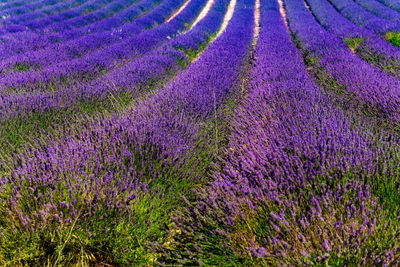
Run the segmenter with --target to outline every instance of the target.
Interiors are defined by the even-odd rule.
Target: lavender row
[[[126,0],[124,1],[119,1],[115,2],[115,1],[109,3],[105,6],[98,10],[72,19],[68,19],[60,23],[53,24],[45,28],[46,31],[55,32],[59,32],[68,31],[77,28],[83,27],[91,24],[105,19],[112,16],[116,13],[133,4],[137,2],[137,0]]]
[[[376,36],[373,33],[366,29],[354,24],[346,18],[341,15],[329,2],[328,0],[324,1],[306,0],[307,4],[309,5],[310,9],[320,24],[341,38],[353,38],[357,37],[366,38],[372,38]]]
[[[400,84],[398,80],[379,70],[356,56],[348,49],[346,45],[335,36],[326,31],[316,21],[302,1],[298,0],[285,1],[287,8],[288,18],[291,29],[305,49],[311,51],[311,56],[316,58],[316,64],[324,68],[324,72],[346,88],[345,97],[350,105],[352,101],[357,101],[355,106],[378,117],[386,117],[395,122],[399,122],[399,92]]]
[[[98,30],[91,34],[92,26],[82,28],[82,29],[75,29],[59,34],[49,34],[48,36],[34,33],[27,38],[25,42],[21,42],[17,44],[13,42],[6,42],[0,54],[0,58],[6,59],[2,63],[1,69],[8,68],[15,64],[35,65],[55,63],[63,61],[69,58],[79,57],[84,51],[93,50],[101,46],[105,46],[113,42],[121,42],[126,38],[138,34],[148,28],[162,23],[174,9],[178,8],[182,1],[171,0],[165,1],[160,5],[155,0],[148,0],[139,3],[128,10],[132,18],[139,17],[139,19],[122,25],[109,25],[111,29],[105,29],[104,31]],[[18,54],[10,59],[10,55],[15,48],[19,48]],[[95,23],[93,26],[98,29],[103,25]],[[41,47],[45,47],[36,51],[31,51]],[[31,44],[32,39],[38,41]],[[36,40],[42,37],[42,41]],[[25,43],[30,43],[27,47]],[[17,39],[22,36],[16,36]],[[140,17],[143,13],[144,16]],[[120,21],[114,21],[119,23]]]
[[[400,3],[398,1],[394,0],[378,0],[378,1],[387,6],[395,10],[400,11]]]
[[[89,7],[84,8],[88,14],[83,14],[80,16],[72,18],[68,18],[64,20],[50,25],[44,28],[40,28],[40,31],[45,31],[46,33],[55,31],[55,32],[71,30],[72,29],[86,26],[87,25],[114,15],[114,13],[118,12],[123,9],[130,6],[138,0],[125,1],[121,1],[112,2],[108,3],[100,8],[96,10],[97,6]],[[27,23],[31,23],[35,20],[30,19]],[[20,24],[25,25],[26,23],[22,23]],[[37,30],[36,28],[32,30]]]
[[[11,23],[12,24],[7,23],[7,19],[9,19],[9,18],[6,13],[6,15],[2,18],[5,19],[4,24],[0,32],[1,35],[13,33],[26,31],[27,30],[26,25],[19,25]],[[70,10],[79,9],[82,6],[84,6],[80,4],[96,3],[96,0],[91,0],[93,1],[86,2],[78,1],[78,5],[74,8]],[[67,10],[62,13],[59,14],[68,14],[68,12],[69,10]],[[46,20],[46,18],[43,18],[38,20],[42,20],[40,21]],[[55,14],[53,17],[56,16]],[[64,19],[66,18],[65,16]]]
[[[5,10],[16,7],[32,2],[34,2],[34,0],[28,1],[22,1],[18,0],[10,1],[2,0],[0,3],[3,10]]]
[[[39,12],[41,12],[41,10],[45,8],[49,8],[59,3],[58,1],[54,0],[43,0],[36,2],[27,4],[22,6],[17,9],[8,10],[4,12],[0,13],[0,15],[6,23],[13,23],[10,19],[16,20],[23,15]]]
[[[157,94],[140,103],[125,116],[102,121],[79,131],[79,135],[71,135],[61,142],[55,141],[32,152],[33,159],[23,158],[21,166],[9,177],[1,179],[2,192],[10,192],[5,204],[10,215],[15,214],[16,222],[28,231],[36,231],[49,222],[55,225],[71,226],[74,218],[79,218],[79,223],[92,217],[102,210],[117,211],[118,217],[122,217],[131,210],[138,196],[146,193],[161,175],[160,165],[164,170],[183,161],[182,155],[194,145],[206,118],[212,114],[215,105],[219,105],[231,90],[237,80],[243,59],[246,55],[251,44],[252,26],[252,3],[244,3],[240,1],[236,8],[234,16],[224,33],[206,49],[200,58]],[[13,188],[11,193],[8,189],[12,182]],[[215,97],[215,104],[209,102]],[[81,197],[85,195],[92,197]]]
[[[85,79],[89,79],[104,69],[108,71],[113,68],[123,60],[127,61],[149,51],[161,43],[167,41],[169,36],[173,36],[186,29],[186,22],[190,24],[196,17],[200,10],[204,0],[194,2],[189,4],[189,7],[182,12],[171,22],[159,26],[153,29],[145,31],[146,23],[150,20],[154,26],[156,20],[165,20],[180,5],[179,1],[171,0],[173,1],[166,1],[155,10],[141,19],[135,21],[136,23],[130,26],[136,26],[137,32],[144,31],[144,32],[126,40],[109,45],[102,49],[96,50],[88,54],[81,58],[74,58],[73,53],[66,53],[72,59],[64,58],[60,55],[44,54],[45,60],[51,60],[51,56],[58,57],[67,60],[50,66],[41,70],[36,70],[19,73],[11,73],[3,75],[0,79],[0,88],[5,89],[11,87],[17,88],[22,86],[30,91],[42,88],[42,90],[49,90],[49,82],[58,79],[68,77],[76,77],[86,75]],[[98,42],[88,43],[83,49],[90,47],[90,45],[109,44],[115,39],[108,40],[104,38],[96,41]]]
[[[57,13],[61,12],[68,9],[74,8],[83,3],[84,3],[84,0],[73,0],[75,1],[62,2],[58,2],[55,4],[51,6],[47,6],[33,12],[30,12],[18,15],[17,17],[9,17],[5,19],[6,24],[7,23],[11,23],[15,24],[22,23],[27,21],[36,19],[40,18]]]
[[[21,7],[22,9],[24,5],[29,5],[39,1],[40,0],[30,0],[26,1],[14,1],[6,3],[2,3],[1,8],[2,10],[0,14],[1,16],[5,16],[10,13],[13,14],[13,12],[18,12],[18,11]]]
[[[21,26],[25,26],[32,30],[36,30],[40,29],[42,31],[51,27],[55,25],[67,25],[68,21],[72,21],[81,17],[85,17],[86,12],[95,12],[98,10],[100,10],[112,2],[113,1],[107,0],[96,0],[94,1],[89,1],[78,7],[64,11],[64,12],[56,14],[40,19],[26,22],[21,24]]]
[[[110,30],[118,27],[122,27],[126,23],[131,22],[142,14],[142,12],[149,12],[152,7],[156,4],[158,5],[162,2],[158,1],[152,2],[140,1],[137,5],[122,11],[112,17],[103,20],[84,27],[78,30],[81,34],[88,33],[92,33],[101,31]],[[119,29],[114,29],[117,30]]]
[[[390,44],[375,34],[366,29],[354,24],[350,21],[342,16],[329,2],[325,1],[307,0],[307,2],[313,14],[321,25],[326,29],[342,39],[342,40],[350,45],[350,48],[360,56],[373,64],[378,66],[384,69],[389,67],[394,64],[400,62],[400,49],[397,47]],[[397,75],[397,72],[392,74]]]
[[[118,34],[122,29],[116,27],[120,27],[149,11],[160,3],[154,0],[143,0],[138,3],[114,16],[94,23],[81,28],[55,33],[49,33],[43,34],[30,31],[16,33],[11,35],[3,36],[4,43],[0,47],[0,59],[9,59],[18,62],[18,57],[30,56],[35,57],[37,53],[46,55],[57,49],[57,53],[62,53],[61,49],[63,45],[67,46],[74,42],[74,40],[86,42],[92,42],[89,40],[85,41],[85,38],[95,38],[95,36],[86,36],[97,32],[100,34],[107,34],[112,36]],[[127,24],[123,29],[125,34],[129,34],[131,30],[135,33]],[[36,52],[36,50],[44,49],[48,48],[50,51],[40,51]]]
[[[355,0],[356,4],[357,3],[368,11],[372,13],[378,17],[391,21],[399,25],[400,21],[400,13],[399,13],[392,9],[384,5],[376,0]]]
[[[25,31],[27,26],[31,30],[42,29],[54,23],[62,23],[66,20],[83,15],[87,9],[93,11],[102,7],[106,4],[111,2],[111,0],[91,0],[75,8],[67,10],[58,14],[51,15],[44,18],[21,24],[21,25],[17,24],[13,24],[9,25],[7,23],[0,32],[0,34],[5,34],[9,32]]]
[[[129,91],[136,95],[141,95],[140,86],[150,80],[157,81],[161,80],[182,67],[182,63],[187,64],[187,57],[180,51],[199,51],[204,44],[216,33],[222,22],[223,16],[226,10],[226,1],[218,1],[201,21],[191,30],[173,39],[159,48],[120,67],[95,80],[92,84],[83,84],[74,89],[70,88],[63,89],[56,93],[35,93],[17,96],[0,97],[2,110],[1,117],[3,118],[20,114],[30,113],[30,111],[44,112],[48,110],[66,107],[72,107],[79,101],[87,101],[94,98],[100,98],[105,97],[111,92],[120,91]]]
[[[368,29],[377,34],[384,34],[389,31],[393,31],[397,32],[400,31],[400,26],[392,22],[378,17],[370,13],[351,0],[329,0],[343,15],[354,23]]]

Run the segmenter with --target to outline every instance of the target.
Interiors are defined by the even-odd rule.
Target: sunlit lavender
[[[0,266],[333,266],[400,266],[400,3],[396,0],[18,0],[0,0]]]

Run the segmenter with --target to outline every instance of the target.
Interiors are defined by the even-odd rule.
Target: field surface
[[[342,266],[400,266],[400,0],[0,0],[0,266]]]

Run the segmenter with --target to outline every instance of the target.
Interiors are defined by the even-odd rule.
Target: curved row
[[[8,3],[2,3],[1,7],[2,9],[1,17],[7,15],[7,12],[14,12],[14,10],[20,10],[18,9],[23,8],[24,5],[28,5],[33,3],[33,5],[36,1],[40,1],[38,0],[31,0],[25,1],[12,1]]]
[[[3,24],[4,22],[11,23],[9,22],[13,23],[15,22],[11,21],[24,15],[33,13],[38,12],[45,8],[49,8],[60,3],[56,0],[42,0],[40,1],[26,4],[17,8],[16,8],[9,10],[3,10],[0,13],[1,18],[3,19]]]
[[[26,27],[30,28],[31,26],[36,24],[40,27],[43,27],[54,22],[63,20],[74,17],[74,16],[78,16],[84,13],[85,8],[89,8],[93,5],[95,9],[99,8],[107,2],[107,0],[90,0],[79,5],[74,8],[61,12],[62,13],[52,15],[45,18],[42,18],[23,25],[13,24],[5,24],[3,28],[1,29],[0,34],[5,34],[9,32],[13,32],[24,31],[27,29]]]
[[[398,1],[394,0],[376,0],[387,6],[397,11],[400,11],[400,3]]]
[[[400,82],[394,78],[370,65],[357,57],[348,49],[346,45],[337,38],[325,30],[319,25],[301,0],[287,0],[285,2],[287,9],[289,24],[293,32],[300,42],[304,50],[308,50],[311,52],[309,60],[314,61],[314,67],[323,67],[323,71],[336,80],[337,82],[345,87],[345,91],[336,92],[343,95],[343,100],[345,105],[353,105],[354,108],[363,110],[368,113],[374,116],[383,116],[388,118],[395,123],[399,121],[399,94]]]
[[[393,22],[399,25],[400,21],[400,13],[399,13],[375,0],[355,0],[356,4],[357,3],[368,11],[379,17]]]
[[[181,30],[186,29],[186,22],[190,24],[190,22],[200,10],[202,2],[197,1],[182,15],[182,22],[177,17],[173,22],[157,26],[158,21],[162,22],[179,7],[182,1],[170,0],[166,1],[152,12],[128,25],[130,31],[117,34],[111,33],[91,35],[87,38],[81,39],[68,45],[64,45],[56,46],[57,50],[46,50],[31,54],[27,59],[23,59],[22,64],[35,67],[33,69],[18,73],[6,73],[0,77],[0,87],[3,92],[11,87],[21,91],[22,86],[29,91],[42,90],[57,90],[60,86],[62,87],[65,80],[74,78],[75,83],[81,77],[90,80],[103,70],[107,71],[111,70],[122,61],[128,61],[148,51],[158,44],[168,40],[166,37],[176,35]],[[44,61],[45,62],[53,62],[55,63],[42,69],[39,64]],[[32,58],[37,61],[30,61],[29,58]],[[146,30],[146,28],[153,28],[154,29]],[[101,49],[96,49],[99,45]],[[84,56],[80,57],[82,52]],[[90,53],[85,54],[85,51]]]
[[[321,25],[330,32],[342,39],[349,47],[354,52],[359,56],[367,61],[371,64],[379,67],[383,70],[395,76],[398,76],[398,66],[400,63],[400,48],[394,46],[368,30],[359,26],[354,24],[339,13],[338,13],[330,3],[326,1],[307,0],[312,13]]]
[[[62,49],[57,46],[63,45],[67,45],[71,42],[82,40],[86,38],[96,38],[89,35],[93,34],[116,34],[123,30],[129,33],[130,30],[128,26],[134,19],[150,12],[158,6],[160,2],[153,0],[142,0],[136,4],[117,15],[94,23],[81,28],[74,29],[57,33],[48,33],[44,34],[32,32],[33,31],[20,32],[3,36],[4,43],[0,45],[0,60],[6,60],[11,56],[15,61],[15,57],[33,56],[29,54],[43,53],[43,51],[36,52],[36,50],[47,49]]]
[[[400,31],[400,26],[388,20],[382,19],[367,11],[356,3],[351,0],[329,0],[343,15],[354,23],[361,26],[366,28],[378,34],[384,34],[389,31],[393,31],[397,32]]]
[[[38,19],[55,13],[59,13],[68,9],[74,8],[84,3],[86,1],[84,0],[72,0],[74,1],[62,2],[58,2],[55,4],[49,7],[47,6],[33,12],[31,12],[25,13],[20,15],[7,18],[6,21],[8,23],[19,24],[27,21],[32,20]]]

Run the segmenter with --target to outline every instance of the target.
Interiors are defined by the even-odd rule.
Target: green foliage
[[[399,152],[393,149],[388,151],[388,159],[384,162],[377,162],[377,165],[381,167],[376,175],[372,177],[368,176],[365,178],[366,182],[370,185],[371,192],[379,199],[383,206],[388,212],[388,216],[393,219],[394,219],[398,216],[400,199],[400,193],[399,189],[400,179],[400,167],[399,169],[400,157]],[[390,169],[391,175],[389,176],[385,172]],[[379,144],[376,145],[379,147]]]
[[[363,42],[358,45],[354,52],[361,58],[371,64],[379,68],[390,75],[394,76],[399,79],[400,63],[397,59],[387,55],[383,54],[378,51],[374,50],[374,48],[369,47],[368,43],[367,42]]]
[[[345,44],[349,47],[352,52],[355,52],[360,45],[361,43],[365,41],[365,39],[361,37],[348,37],[350,38],[346,38],[343,40]]]
[[[387,32],[385,36],[385,39],[392,44],[396,46],[399,46],[400,48],[400,32]]]
[[[192,62],[198,57],[200,53],[204,51],[204,50],[210,42],[211,42],[216,38],[216,34],[214,34],[210,36],[209,37],[205,42],[201,43],[197,49],[189,49],[178,46],[173,47],[175,48],[175,49],[183,51],[188,58],[190,62]]]
[[[28,63],[18,63],[14,65],[14,69],[19,72],[25,72],[29,70],[32,66]]]

